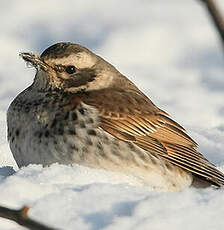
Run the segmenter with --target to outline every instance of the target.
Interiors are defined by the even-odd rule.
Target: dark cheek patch
[[[79,73],[77,74],[71,75],[69,79],[64,80],[65,86],[67,88],[77,87],[87,84],[89,82],[93,81],[95,77],[96,76],[92,73],[86,72],[81,72],[83,73]]]

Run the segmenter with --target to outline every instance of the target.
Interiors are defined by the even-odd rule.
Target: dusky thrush
[[[75,163],[89,167],[107,170],[132,175],[141,180],[143,184],[150,187],[167,191],[177,191],[192,185],[200,187],[215,185],[219,187],[224,186],[224,174],[218,170],[196,150],[196,143],[189,137],[181,126],[170,118],[168,114],[157,107],[129,80],[113,66],[83,46],[67,42],[62,42],[53,45],[45,50],[40,56],[30,53],[21,53],[22,58],[36,68],[36,73],[33,83],[16,97],[11,104],[7,112],[8,138],[12,153],[19,167],[34,164],[48,165],[57,162],[63,164],[70,164]]]

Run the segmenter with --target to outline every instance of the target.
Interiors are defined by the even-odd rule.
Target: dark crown
[[[48,48],[41,54],[41,58],[46,59],[57,58],[61,58],[69,56],[72,53],[87,52],[91,52],[86,48],[77,44],[72,43],[68,42],[60,42],[62,43],[57,43],[53,45]]]

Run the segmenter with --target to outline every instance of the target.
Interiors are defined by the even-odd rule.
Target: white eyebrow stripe
[[[81,53],[73,54],[72,54],[66,57],[53,59],[48,59],[46,62],[50,65],[74,65],[75,67],[80,69],[85,68],[91,68],[94,64],[95,66],[96,60],[97,62],[96,57],[90,54],[92,53],[83,52],[79,52]]]

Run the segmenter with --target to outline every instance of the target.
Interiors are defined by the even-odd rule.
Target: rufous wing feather
[[[89,92],[90,96],[81,99],[86,103],[95,106],[99,111],[101,119],[101,128],[115,137],[127,142],[131,142],[145,150],[150,154],[157,154],[173,164],[182,168],[209,181],[213,184],[220,186],[224,185],[224,174],[219,171],[205,158],[195,149],[197,145],[186,133],[184,129],[176,122],[169,118],[168,114],[156,107],[146,96],[139,92],[134,90],[125,91],[112,89],[101,90]]]

